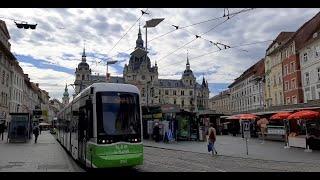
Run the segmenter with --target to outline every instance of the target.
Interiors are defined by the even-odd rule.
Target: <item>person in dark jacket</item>
[[[153,130],[153,134],[155,142],[159,142],[160,136],[160,129],[158,123],[156,123]]]
[[[3,141],[4,132],[5,128],[5,124],[3,123],[1,123],[0,126],[0,132],[1,138]]]
[[[37,143],[37,141],[39,134],[39,126],[35,126],[33,129],[33,133],[35,137],[35,143]]]

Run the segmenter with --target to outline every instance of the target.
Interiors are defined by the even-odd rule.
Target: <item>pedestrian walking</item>
[[[0,133],[2,141],[3,141],[4,135],[5,125],[6,124],[2,123],[0,125]]]
[[[208,151],[213,153],[212,154],[213,156],[215,156],[213,155],[218,154],[216,150],[214,145],[216,141],[216,129],[215,129],[213,124],[210,124],[210,128],[208,130],[208,136],[209,134],[208,141]]]
[[[157,124],[156,122],[153,130],[153,135],[155,142],[159,142],[160,136],[160,130],[158,122]]]
[[[261,144],[264,144],[265,137],[267,130],[267,124],[269,124],[269,121],[265,118],[263,118],[257,121],[257,125],[260,127],[261,137],[262,135],[262,140]]]
[[[40,133],[41,135],[42,130],[42,126],[39,126]]]
[[[33,131],[33,133],[35,137],[35,143],[37,143],[37,141],[39,134],[39,126],[35,125],[37,126],[34,126]]]

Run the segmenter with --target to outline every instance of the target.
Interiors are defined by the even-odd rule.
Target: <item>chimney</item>
[[[39,83],[36,83],[36,86],[39,87]]]

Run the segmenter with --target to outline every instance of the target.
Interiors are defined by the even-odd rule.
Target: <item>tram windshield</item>
[[[136,134],[140,134],[141,129],[140,114],[139,98],[138,94],[133,93],[117,92],[97,92],[97,109],[98,131],[98,135],[113,135]]]

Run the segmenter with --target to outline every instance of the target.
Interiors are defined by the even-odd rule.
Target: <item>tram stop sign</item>
[[[248,121],[243,121],[243,128],[244,138],[250,138],[251,134],[250,136],[251,133],[250,132],[250,122]]]

